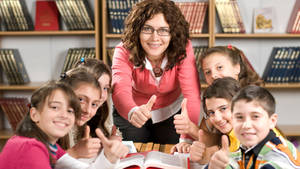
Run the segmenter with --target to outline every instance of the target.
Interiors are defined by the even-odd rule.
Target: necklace
[[[163,68],[162,70],[161,66],[163,58],[161,58],[158,62],[157,61],[155,65],[154,61],[152,61],[146,56],[151,64],[152,65],[152,69],[155,77],[159,77],[162,76],[163,72]]]
[[[157,66],[153,68],[153,70],[155,77],[158,77],[162,76],[163,72],[163,69],[161,67],[157,67]]]

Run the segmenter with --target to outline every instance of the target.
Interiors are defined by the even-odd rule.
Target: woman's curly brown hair
[[[147,20],[151,19],[155,15],[161,13],[163,14],[167,23],[169,24],[171,37],[169,45],[165,52],[165,53],[168,58],[168,64],[165,70],[171,69],[183,59],[186,57],[186,46],[188,42],[189,36],[189,25],[180,10],[173,1],[167,0],[143,0],[134,6],[125,20],[125,28],[123,36],[122,41],[125,47],[131,52],[130,61],[136,66],[141,66],[143,70],[145,66],[145,58],[146,54],[141,45],[139,37],[142,28]]]
[[[264,84],[263,80],[262,80],[256,72],[252,70],[246,60],[246,56],[245,55],[242,51],[237,48],[233,46],[228,47],[226,46],[216,46],[208,49],[207,50],[199,59],[200,63],[202,64],[203,59],[214,53],[219,53],[223,54],[228,57],[233,65],[239,64],[240,66],[240,72],[238,76],[239,79],[238,79],[241,86],[242,87],[252,84],[254,85],[263,86]]]

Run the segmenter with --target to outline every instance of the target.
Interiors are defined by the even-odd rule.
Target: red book
[[[41,31],[50,30],[59,30],[59,14],[55,1],[51,0],[37,0],[36,2],[36,6],[35,25],[35,30]]]

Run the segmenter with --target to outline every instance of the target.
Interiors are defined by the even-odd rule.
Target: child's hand
[[[150,112],[152,108],[152,107],[156,100],[156,96],[154,94],[149,100],[147,104],[142,105],[134,111],[133,112],[129,120],[129,122],[133,125],[138,128],[140,128],[145,124],[147,120],[151,118],[151,116]]]
[[[184,153],[188,153],[190,152],[190,148],[191,144],[184,142],[180,142],[182,143],[178,143],[171,148],[171,152],[169,153],[174,154],[175,152]]]
[[[77,144],[68,150],[67,151],[72,157],[77,158],[91,158],[97,156],[99,151],[101,147],[100,140],[99,138],[91,138],[90,135],[90,130],[89,126],[86,126],[83,138],[77,142]]]
[[[225,169],[226,167],[229,163],[229,143],[228,139],[226,135],[223,135],[222,138],[222,148],[220,150],[213,154],[213,155],[209,163],[209,169]]]
[[[203,136],[204,134],[202,130],[200,129],[198,132],[198,141],[194,141],[191,146],[190,149],[190,157],[193,162],[197,162],[200,163],[200,162],[203,158],[204,154],[206,150],[206,146],[203,141]]]
[[[99,137],[102,143],[104,150],[103,149],[105,157],[112,163],[116,163],[118,159],[125,157],[128,153],[129,151],[128,147],[122,144],[123,143],[117,140],[111,140],[107,139],[99,128],[97,128],[96,131],[97,136]]]
[[[115,125],[112,127],[112,131],[110,136],[109,137],[110,140],[117,140],[121,142],[122,141],[122,137],[117,135],[117,129]]]
[[[190,119],[188,114],[187,105],[187,100],[188,99],[184,98],[181,105],[181,114],[178,114],[174,116],[174,126],[175,124],[176,133],[181,134],[187,134],[191,136],[192,138],[197,139],[197,136],[198,128]]]

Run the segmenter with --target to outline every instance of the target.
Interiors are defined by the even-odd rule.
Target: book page
[[[139,154],[137,155],[135,155],[121,159],[120,160],[119,164],[117,165],[115,169],[121,169],[131,166],[140,166],[142,168],[144,161],[145,157],[143,155]]]
[[[188,161],[186,157],[179,156],[175,156],[173,155],[160,152],[156,151],[153,151],[148,153],[145,159],[145,163],[144,166],[145,168],[150,167],[156,167],[172,169],[185,169],[188,167],[187,162]]]

